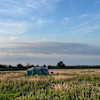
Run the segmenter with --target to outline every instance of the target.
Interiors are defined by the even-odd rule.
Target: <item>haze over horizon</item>
[[[19,63],[26,64],[28,63],[41,65],[45,64],[50,65],[48,64],[55,65],[58,61],[62,61],[67,65],[100,65],[100,11],[100,0],[23,0],[0,0],[0,63],[3,64],[9,64],[14,65]]]

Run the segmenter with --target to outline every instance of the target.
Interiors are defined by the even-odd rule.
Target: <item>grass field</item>
[[[48,76],[24,76],[25,72],[26,71],[4,71],[6,72],[1,71],[0,74],[0,100],[100,100],[100,69],[81,69],[83,70],[76,69],[78,70],[71,69],[73,70],[67,69],[69,70],[65,69],[61,70],[62,69],[57,70],[49,70],[49,73],[53,72],[55,74],[51,75],[51,74]]]

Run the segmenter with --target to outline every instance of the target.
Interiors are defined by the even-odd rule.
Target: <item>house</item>
[[[33,75],[49,75],[48,68],[49,67],[34,67],[27,69],[27,70],[25,74],[26,75],[28,76]]]

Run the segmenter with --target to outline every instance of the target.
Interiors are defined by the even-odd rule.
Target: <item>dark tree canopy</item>
[[[46,67],[45,63],[43,66],[44,67]]]
[[[18,64],[17,67],[18,68],[22,68],[25,67],[21,64]]]
[[[61,61],[57,63],[57,67],[60,68],[66,68],[66,65],[62,62],[64,61]]]

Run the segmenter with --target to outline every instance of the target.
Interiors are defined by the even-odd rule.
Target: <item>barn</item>
[[[49,67],[34,67],[27,69],[27,70],[25,75],[29,76],[32,75],[49,75],[48,68]]]

